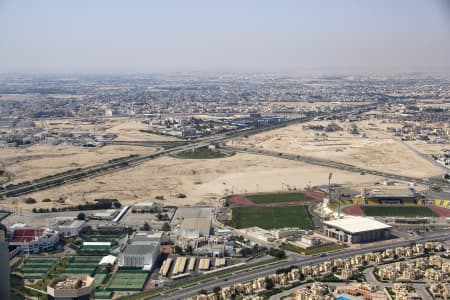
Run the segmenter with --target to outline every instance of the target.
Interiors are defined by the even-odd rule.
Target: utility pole
[[[340,219],[341,215],[341,194],[342,194],[340,190],[337,191],[339,192],[338,199],[338,219]]]
[[[331,202],[331,180],[333,173],[331,172],[329,173],[328,182],[328,189],[329,199],[330,197],[329,201]]]

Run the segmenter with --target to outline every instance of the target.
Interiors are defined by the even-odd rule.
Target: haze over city
[[[355,0],[337,1],[175,1],[61,1],[4,1],[0,2],[0,34],[2,38],[0,52],[0,72],[63,73],[77,72],[82,73],[141,73],[195,71],[233,71],[326,72],[447,72],[450,67],[450,16],[446,1],[390,0],[364,2]]]

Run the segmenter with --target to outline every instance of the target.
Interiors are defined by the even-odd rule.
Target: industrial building
[[[154,264],[157,260],[160,252],[159,249],[159,244],[153,243],[147,245],[143,244],[135,244],[127,245],[123,252],[119,253],[119,267],[129,267],[142,268],[146,270],[151,270]]]
[[[390,233],[391,226],[367,217],[349,217],[347,218],[323,222],[324,226],[324,232],[326,236],[333,238],[340,242],[349,243],[363,243],[376,241],[390,238],[391,234]]]
[[[186,239],[195,239],[201,237],[206,237],[210,236],[212,227],[212,223],[211,218],[187,218],[182,221],[179,228],[181,236]]]
[[[6,237],[7,237],[7,231],[4,225],[0,223],[0,280],[0,299],[10,299],[10,275],[9,254],[8,245]]]
[[[49,251],[54,249],[59,241],[59,232],[52,230],[48,228],[38,227],[27,227],[22,224],[16,224],[10,227],[10,235],[11,237],[9,245],[12,246],[20,247],[24,253],[28,254],[33,253],[38,253],[44,251]]]
[[[64,300],[68,299],[75,300],[86,300],[95,299],[95,281],[93,277],[87,276],[61,276],[51,281],[47,287],[48,299],[51,300]]]
[[[151,270],[158,258],[160,254],[160,246],[162,234],[161,232],[137,232],[133,237],[128,240],[125,248],[120,251],[119,256],[119,267],[135,267],[142,268],[145,270]]]

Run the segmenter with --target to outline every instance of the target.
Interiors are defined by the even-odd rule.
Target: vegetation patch
[[[262,207],[254,206],[252,207],[236,207],[232,208],[232,223],[234,228],[244,228],[256,226],[266,229],[271,229],[289,227],[297,227],[305,229],[312,229],[314,228],[312,220],[309,214],[307,206],[270,207]]]
[[[377,216],[396,217],[394,216],[403,217],[436,217],[437,215],[430,208],[422,206],[363,206],[362,208],[364,212],[367,216]]]
[[[199,149],[184,151],[179,153],[174,156],[178,158],[189,159],[207,159],[222,158],[230,156],[229,154],[216,150],[212,150],[208,148],[199,148]]]
[[[288,243],[280,245],[280,248],[285,250],[288,251],[294,252],[305,255],[311,255],[320,253],[325,252],[334,251],[346,248],[346,246],[345,245],[335,244],[337,243],[322,245],[317,247],[309,248],[302,248]]]

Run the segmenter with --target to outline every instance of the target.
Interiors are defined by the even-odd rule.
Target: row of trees
[[[97,201],[93,203],[82,204],[74,206],[61,207],[55,208],[57,207],[52,207],[51,209],[47,208],[33,208],[32,211],[34,213],[44,213],[55,212],[74,211],[95,210],[106,209],[115,208],[119,208],[121,207],[121,203],[119,201],[115,200],[109,200],[107,201]]]

